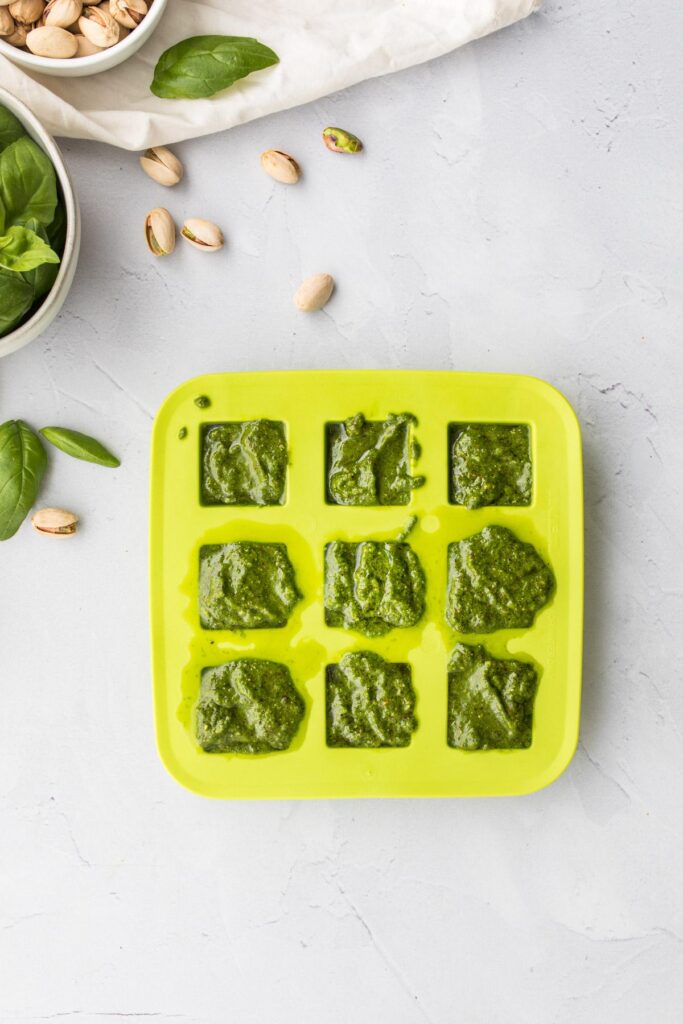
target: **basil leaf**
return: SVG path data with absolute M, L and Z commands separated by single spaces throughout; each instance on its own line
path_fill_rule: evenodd
M 269 48 L 253 38 L 233 36 L 207 35 L 188 38 L 165 51 L 160 57 L 155 69 L 151 90 L 154 95 L 164 98 L 202 98 L 209 97 L 227 88 L 240 79 L 255 71 L 269 67 L 279 62 L 278 56 Z
M 0 237 L 0 267 L 16 272 L 31 271 L 43 264 L 48 263 L 52 264 L 61 262 L 59 257 L 41 237 L 29 228 L 15 225 L 9 228 L 6 234 Z
M 48 157 L 29 137 L 23 137 L 9 145 L 0 155 L 0 198 L 4 203 L 7 225 L 20 224 L 33 217 L 46 226 L 53 221 L 57 205 L 56 175 Z
M 41 298 L 50 291 L 59 272 L 59 262 L 57 263 L 44 263 L 32 270 L 22 273 L 22 277 L 33 289 L 34 300 Z M 25 227 L 36 233 L 45 243 L 49 243 L 48 232 L 50 231 L 33 218 L 25 223 Z
M 45 451 L 39 438 L 23 421 L 10 420 L 0 426 L 0 541 L 6 540 L 15 534 L 36 500 L 47 462 Z
M 60 198 L 55 213 L 54 218 L 47 228 L 47 240 L 53 249 L 61 256 L 63 253 L 65 245 L 67 224 L 66 219 L 66 209 L 62 200 Z
M 0 152 L 13 142 L 22 137 L 26 136 L 26 131 L 20 121 L 5 106 L 0 106 Z
M 0 338 L 10 332 L 23 318 L 30 309 L 34 300 L 34 289 L 31 283 L 24 279 L 23 275 L 11 272 L 0 268 Z
M 80 432 L 60 427 L 45 427 L 39 431 L 47 441 L 65 453 L 75 458 L 112 468 L 120 467 L 120 460 L 111 453 L 97 440 Z

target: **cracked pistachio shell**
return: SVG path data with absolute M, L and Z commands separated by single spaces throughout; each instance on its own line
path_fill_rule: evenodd
M 133 29 L 137 27 L 148 12 L 148 6 L 145 0 L 109 0 L 109 11 L 116 21 L 122 26 L 128 29 Z
M 300 168 L 296 160 L 288 154 L 282 151 L 272 149 L 263 152 L 260 159 L 262 167 L 267 174 L 274 179 L 279 182 L 287 184 L 293 184 L 297 182 L 301 173 Z
M 81 0 L 48 0 L 44 13 L 44 25 L 67 28 L 76 22 L 81 15 L 83 6 Z
M 33 528 L 38 532 L 45 535 L 59 537 L 65 537 L 72 536 L 76 531 L 79 520 L 75 514 L 61 508 L 44 508 L 37 511 L 32 518 Z
M 178 158 L 167 147 L 157 146 L 146 150 L 140 158 L 140 164 L 145 173 L 155 181 L 163 186 L 170 187 L 174 186 L 182 179 L 184 171 L 183 166 Z
M 107 10 L 93 6 L 88 6 L 84 8 L 82 16 L 78 20 L 79 32 L 97 46 L 105 49 L 114 45 L 120 40 L 120 27 L 118 23 Z
M 198 218 L 191 218 L 186 220 L 181 232 L 184 238 L 193 246 L 205 252 L 214 252 L 222 248 L 224 244 L 224 237 L 220 228 L 211 222 Z
M 49 26 L 41 26 L 29 32 L 26 38 L 26 45 L 31 52 L 39 56 L 58 59 L 64 59 L 74 57 L 77 51 L 77 43 L 73 34 L 61 27 Z
M 294 303 L 298 309 L 304 312 L 310 312 L 319 310 L 324 307 L 331 297 L 335 284 L 333 277 L 326 273 L 318 273 L 308 278 L 301 284 L 294 297 Z
M 361 151 L 363 147 L 361 140 L 351 133 L 339 128 L 333 127 L 328 127 L 323 130 L 322 136 L 325 146 L 333 152 L 351 154 Z
M 174 251 L 176 242 L 176 229 L 175 224 L 168 210 L 164 208 L 155 208 L 147 214 L 145 222 L 145 236 L 149 250 L 156 256 L 166 256 Z
M 15 0 L 8 8 L 11 15 L 17 24 L 28 25 L 32 25 L 38 21 L 42 17 L 45 7 L 44 0 Z

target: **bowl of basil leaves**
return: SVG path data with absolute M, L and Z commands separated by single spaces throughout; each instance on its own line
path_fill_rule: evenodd
M 5 90 L 0 87 L 0 357 L 21 348 L 44 331 L 60 310 L 73 280 L 80 246 L 80 215 L 72 183 L 56 144 L 28 108 Z

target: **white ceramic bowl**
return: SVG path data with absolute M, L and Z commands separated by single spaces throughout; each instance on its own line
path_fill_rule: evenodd
M 6 107 L 19 119 L 35 142 L 43 149 L 53 164 L 61 190 L 66 210 L 66 239 L 58 274 L 51 290 L 44 298 L 42 303 L 29 319 L 0 339 L 0 357 L 15 351 L 33 340 L 46 329 L 61 309 L 72 283 L 77 264 L 80 246 L 80 213 L 72 182 L 59 150 L 52 138 L 28 108 L 0 86 L 0 104 Z
M 149 38 L 158 24 L 168 4 L 168 0 L 153 0 L 148 13 L 137 28 L 131 31 L 128 36 L 114 46 L 87 57 L 64 59 L 53 59 L 37 56 L 25 50 L 18 49 L 0 38 L 0 53 L 6 56 L 16 64 L 29 70 L 43 74 L 64 77 L 80 77 L 105 71 L 121 63 L 137 51 Z

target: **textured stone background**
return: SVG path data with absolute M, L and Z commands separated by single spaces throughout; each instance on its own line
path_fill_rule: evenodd
M 140 173 L 135 158 L 97 145 L 69 143 L 63 149 L 78 183 L 85 224 L 80 269 L 63 313 L 43 338 L 0 364 L 1 416 L 70 424 L 107 438 L 125 462 L 117 474 L 56 457 L 44 499 L 79 510 L 85 526 L 74 542 L 52 545 L 26 528 L 0 551 L 0 1021 L 141 1021 L 244 1022 L 531 1024 L 680 1024 L 683 999 L 683 912 L 681 898 L 683 719 L 681 484 L 682 275 L 681 10 L 677 2 L 549 0 L 539 16 L 430 65 L 177 149 L 188 169 L 185 183 L 164 193 Z M 148 444 L 152 415 L 171 387 L 204 371 L 348 366 L 474 369 L 532 373 L 560 386 L 577 408 L 584 430 L 586 467 L 587 615 L 583 725 L 580 749 L 565 775 L 549 789 L 527 798 L 502 800 L 216 804 L 188 795 L 164 773 L 154 749 L 148 662 L 146 553 Z M 209 259 L 182 245 L 171 260 L 153 262 L 141 239 L 142 216 L 158 204 L 221 222 L 230 242 L 225 252 Z M 321 268 L 336 274 L 339 290 L 324 314 L 306 319 L 294 311 L 290 297 L 302 276 Z M 279 188 L 259 171 L 258 154 L 270 146 L 296 152 L 307 174 L 296 189 Z M 332 159 L 319 143 L 319 129 L 328 122 L 349 126 L 367 142 L 363 159 Z

